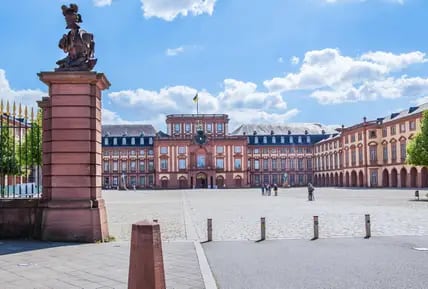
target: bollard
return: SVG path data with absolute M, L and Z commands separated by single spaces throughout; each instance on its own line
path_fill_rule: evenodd
M 314 236 L 312 240 L 315 240 L 319 238 L 319 225 L 318 216 L 314 216 L 313 218 L 314 224 Z
M 128 289 L 166 289 L 165 279 L 160 228 L 159 224 L 154 222 L 142 221 L 132 225 L 130 257 L 128 283 Z
M 367 214 L 365 216 L 365 224 L 366 234 L 365 238 L 367 239 L 371 237 L 371 227 L 370 216 L 371 215 Z
M 211 242 L 212 240 L 212 219 L 208 219 L 207 222 L 207 228 L 208 242 Z
M 419 199 L 419 192 L 417 189 L 415 192 L 415 196 L 417 199 L 418 201 Z
M 262 217 L 261 220 L 261 238 L 260 240 L 262 241 L 266 239 L 266 226 L 265 217 Z

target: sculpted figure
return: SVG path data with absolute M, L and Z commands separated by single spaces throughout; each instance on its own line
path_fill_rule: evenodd
M 93 69 L 97 61 L 94 57 L 94 51 L 95 43 L 93 39 L 93 34 L 89 33 L 79 27 L 78 23 L 82 23 L 82 18 L 80 14 L 78 14 L 78 6 L 75 4 L 70 4 L 68 8 L 65 4 L 61 7 L 66 23 L 66 29 L 70 29 L 69 33 L 63 35 L 59 42 L 59 48 L 69 55 L 63 59 L 57 61 L 58 68 L 54 71 L 89 71 Z

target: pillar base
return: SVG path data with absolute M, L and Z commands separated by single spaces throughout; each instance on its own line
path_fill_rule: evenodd
M 45 204 L 43 212 L 41 239 L 47 241 L 70 242 L 87 242 L 91 243 L 100 241 L 102 242 L 108 239 L 108 228 L 106 211 L 103 198 L 94 202 L 86 200 L 78 201 L 51 201 Z

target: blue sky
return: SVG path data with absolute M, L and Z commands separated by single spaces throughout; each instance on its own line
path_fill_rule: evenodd
M 103 94 L 103 119 L 105 123 L 124 123 L 128 122 L 151 123 L 158 129 L 164 129 L 165 115 L 175 113 L 195 113 L 192 97 L 199 91 L 201 113 L 226 113 L 230 115 L 232 128 L 241 123 L 264 123 L 309 122 L 352 125 L 362 120 L 363 116 L 373 119 L 428 100 L 428 66 L 426 52 L 428 48 L 424 27 L 428 14 L 428 1 L 418 0 L 269 0 L 262 1 L 223 0 L 77 0 L 83 20 L 82 28 L 95 34 L 97 65 L 95 70 L 106 74 L 113 86 Z M 2 38 L 0 49 L 0 98 L 19 101 L 31 105 L 48 92 L 35 73 L 54 70 L 56 61 L 65 56 L 56 44 L 66 30 L 60 6 L 69 2 L 51 0 L 4 0 L 1 7 L 0 32 Z

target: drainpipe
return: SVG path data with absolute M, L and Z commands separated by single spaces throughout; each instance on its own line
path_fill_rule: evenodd
M 365 156 L 364 168 L 365 172 L 365 179 L 366 187 L 369 187 L 368 176 L 368 165 L 370 157 L 370 151 L 367 154 L 367 149 L 368 149 L 367 142 L 367 136 L 366 131 L 367 133 L 366 122 L 366 117 L 363 118 L 364 137 L 364 141 L 363 148 L 365 152 L 364 154 Z M 367 155 L 368 154 L 369 157 L 367 159 Z

